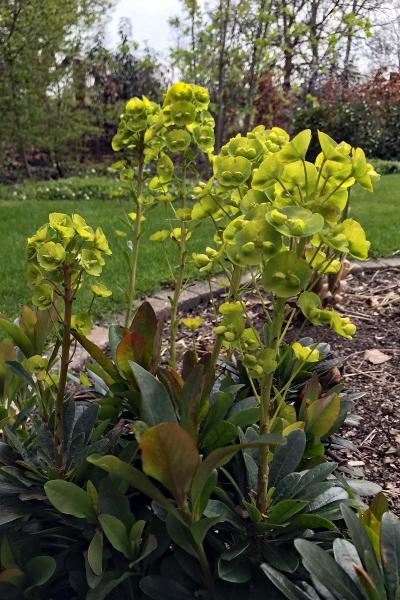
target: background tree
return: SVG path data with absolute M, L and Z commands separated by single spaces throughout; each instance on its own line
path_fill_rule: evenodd
M 0 109 L 3 119 L 3 125 L 0 135 L 3 143 L 14 142 L 18 150 L 26 175 L 30 177 L 30 168 L 27 156 L 28 146 L 39 141 L 50 151 L 54 151 L 54 130 L 52 126 L 55 120 L 61 125 L 63 109 L 66 105 L 64 91 L 73 78 L 74 57 L 78 56 L 91 27 L 98 23 L 105 11 L 109 6 L 109 0 L 65 0 L 61 3 L 56 0 L 3 0 L 0 4 Z M 60 127 L 57 133 L 58 140 L 64 128 Z M 71 129 L 66 134 L 71 135 Z

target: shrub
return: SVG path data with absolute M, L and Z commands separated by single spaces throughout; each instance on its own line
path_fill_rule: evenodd
M 43 182 L 26 182 L 13 186 L 0 186 L 0 200 L 16 200 L 20 201 L 29 200 L 47 200 L 54 201 L 75 200 L 79 201 L 92 200 L 111 200 L 120 197 L 120 186 L 117 181 L 113 181 L 110 177 L 74 177 L 56 180 L 51 180 Z
M 317 96 L 309 99 L 294 110 L 293 127 L 295 131 L 309 126 L 313 131 L 321 128 L 333 137 L 344 137 L 354 146 L 362 146 L 368 155 L 387 160 L 397 160 L 399 156 L 399 109 L 400 91 L 399 78 L 397 74 L 392 74 L 388 79 L 383 72 L 378 72 L 374 77 L 364 82 L 352 84 L 348 86 L 336 78 L 329 79 L 319 91 Z
M 400 162 L 393 160 L 375 159 L 371 159 L 371 163 L 376 171 L 383 175 L 400 173 Z
M 291 329 L 299 314 L 317 326 L 324 326 L 349 339 L 355 334 L 355 326 L 339 312 L 322 308 L 318 296 L 311 290 L 325 273 L 338 271 L 342 255 L 365 259 L 369 249 L 362 227 L 352 219 L 342 219 L 350 186 L 357 182 L 370 191 L 377 176 L 362 151 L 320 134 L 321 151 L 314 164 L 305 159 L 311 133 L 305 130 L 291 140 L 284 130 L 257 128 L 246 135 L 233 138 L 211 159 L 214 176 L 193 188 L 196 202 L 180 227 L 210 218 L 216 226 L 215 246 L 191 257 L 204 273 L 222 267 L 231 283 L 227 299 L 216 309 L 214 350 L 198 359 L 195 345 L 181 357 L 180 368 L 162 363 L 162 326 L 149 303 L 141 304 L 128 326 L 112 325 L 109 330 L 110 353 L 105 353 L 87 337 L 91 325 L 90 312 L 74 314 L 74 297 L 89 278 L 93 295 L 104 296 L 111 293 L 92 278 L 99 277 L 109 248 L 101 229 L 92 229 L 79 215 L 49 214 L 49 221 L 28 240 L 28 272 L 35 312 L 25 306 L 17 324 L 0 319 L 0 326 L 10 338 L 1 344 L 0 390 L 2 399 L 0 461 L 1 595 L 12 598 L 24 597 L 165 599 L 270 597 L 275 598 L 398 598 L 400 584 L 394 556 L 400 541 L 399 523 L 379 493 L 368 510 L 347 472 L 325 458 L 325 447 L 343 423 L 354 400 L 328 375 L 338 364 L 330 358 L 330 348 Z M 161 140 L 155 148 L 158 168 L 175 166 L 163 156 L 163 141 L 191 144 L 193 130 L 193 87 L 181 83 L 168 90 L 164 107 L 155 109 Z M 79 377 L 69 372 L 69 361 L 78 342 L 86 349 L 92 360 Z M 262 309 L 258 326 L 247 307 L 247 295 L 258 296 Z M 49 329 L 55 329 L 57 340 L 46 357 L 44 353 Z M 139 169 L 132 176 L 137 202 L 142 174 Z M 123 126 L 117 135 L 117 144 L 132 143 Z M 193 332 L 202 321 L 193 317 L 183 321 Z M 149 119 L 146 107 L 140 104 L 140 122 Z M 375 495 L 377 485 L 363 483 L 362 488 Z M 245 269 L 251 275 L 246 284 L 241 278 Z M 177 120 L 172 134 L 166 122 Z

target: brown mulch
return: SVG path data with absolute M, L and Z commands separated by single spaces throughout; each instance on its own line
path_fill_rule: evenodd
M 347 278 L 348 286 L 342 304 L 336 308 L 358 326 L 357 333 L 353 340 L 347 340 L 331 333 L 326 335 L 322 329 L 307 325 L 302 335 L 311 335 L 316 341 L 322 338 L 331 344 L 335 355 L 344 359 L 343 382 L 349 392 L 361 392 L 365 395 L 359 399 L 354 412 L 361 418 L 358 426 L 346 426 L 341 433 L 355 445 L 356 449 L 345 449 L 336 451 L 335 459 L 339 458 L 342 465 L 361 469 L 366 479 L 380 484 L 388 498 L 392 510 L 400 513 L 400 395 L 399 391 L 400 367 L 400 269 L 391 268 L 351 274 Z M 209 351 L 212 346 L 212 334 L 210 322 L 214 320 L 214 311 L 212 305 L 202 303 L 192 313 L 205 319 L 204 325 L 196 332 L 196 343 L 199 354 Z M 181 325 L 177 347 L 179 351 L 192 347 L 192 339 L 189 331 Z M 257 318 L 258 300 L 249 298 L 251 316 Z

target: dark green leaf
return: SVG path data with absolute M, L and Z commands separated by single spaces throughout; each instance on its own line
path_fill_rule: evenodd
M 56 567 L 56 561 L 52 557 L 48 556 L 36 556 L 28 561 L 25 566 L 25 571 L 29 578 L 29 582 L 31 587 L 41 586 L 47 582 L 51 578 L 55 571 Z
M 146 595 L 155 600 L 193 600 L 193 594 L 185 588 L 180 583 L 168 578 L 157 575 L 148 575 L 140 581 L 140 588 Z
M 204 436 L 202 440 L 202 447 L 207 448 L 211 450 L 224 446 L 228 444 L 237 437 L 237 428 L 238 427 L 227 421 L 222 420 L 217 423 L 212 427 L 209 428 L 207 432 Z
M 229 416 L 229 422 L 239 427 L 244 428 L 250 425 L 257 423 L 260 417 L 260 413 L 259 408 L 249 408 L 239 412 L 235 412 L 232 416 Z
M 131 558 L 131 549 L 128 534 L 125 525 L 116 516 L 105 514 L 100 514 L 98 518 L 105 535 L 110 543 L 115 549 L 123 554 L 127 559 Z
M 283 500 L 272 506 L 268 516 L 268 522 L 275 524 L 282 524 L 289 521 L 292 516 L 301 511 L 308 505 L 308 501 L 297 500 L 291 499 Z
M 218 573 L 219 577 L 225 581 L 238 584 L 248 582 L 251 578 L 251 571 L 250 566 L 244 558 L 240 557 L 230 560 L 225 560 L 220 557 L 218 564 Z
M 292 545 L 283 544 L 279 544 L 274 541 L 272 542 L 264 542 L 262 545 L 262 550 L 263 556 L 267 563 L 271 566 L 282 571 L 290 573 L 294 573 L 298 567 L 299 563 L 299 558 Z
M 92 522 L 96 520 L 96 516 L 89 498 L 86 492 L 75 484 L 64 480 L 53 480 L 46 483 L 44 487 L 46 495 L 55 508 L 64 514 L 69 514 L 79 518 L 85 518 Z
M 260 565 L 261 570 L 276 587 L 279 590 L 283 593 L 288 600 L 313 600 L 312 597 L 295 585 L 284 575 L 279 571 L 269 565 L 269 564 L 264 563 Z
M 7 535 L 4 535 L 1 541 L 0 552 L 0 567 L 3 569 L 14 566 L 17 564 L 11 544 L 9 539 Z
M 176 423 L 177 419 L 172 402 L 164 386 L 150 373 L 134 362 L 130 362 L 130 367 L 134 376 L 141 394 L 140 413 L 140 418 L 150 426 L 157 425 L 161 423 Z
M 203 543 L 205 537 L 210 528 L 212 528 L 215 524 L 220 522 L 224 520 L 222 516 L 218 516 L 209 518 L 205 517 L 198 521 L 193 524 L 191 528 L 191 532 L 195 541 L 199 545 Z
M 368 569 L 368 573 L 376 588 L 382 592 L 382 598 L 384 598 L 384 590 L 383 575 L 379 564 L 378 564 L 372 544 L 366 530 L 356 514 L 353 510 L 344 504 L 343 503 L 341 510 L 347 526 L 351 535 L 352 541 L 364 566 Z
M 242 444 L 237 444 L 223 448 L 216 449 L 208 455 L 198 468 L 192 484 L 192 498 L 195 505 L 213 470 L 222 466 L 228 463 L 238 451 L 248 448 L 258 448 L 267 445 L 281 445 L 285 444 L 285 439 L 281 436 L 270 434 L 258 438 L 258 441 Z
M 228 523 L 236 529 L 241 531 L 245 531 L 245 526 L 241 518 L 230 508 L 220 500 L 209 500 L 209 501 L 204 511 L 204 515 L 209 518 L 220 517 L 223 523 Z
M 302 459 L 306 442 L 306 438 L 304 433 L 301 429 L 296 429 L 287 435 L 287 441 L 286 445 L 276 449 L 273 458 L 270 468 L 269 481 L 269 487 L 273 487 L 287 475 L 296 470 Z
M 325 529 L 333 531 L 338 531 L 337 527 L 335 526 L 333 522 L 317 514 L 303 514 L 299 515 L 296 515 L 293 520 L 293 524 L 309 529 L 316 530 L 321 529 Z
M 91 568 L 94 574 L 98 576 L 102 576 L 102 569 L 103 547 L 103 535 L 101 531 L 97 530 L 95 534 L 90 543 L 88 550 L 88 561 Z
M 383 515 L 381 525 L 381 549 L 382 563 L 386 581 L 389 600 L 397 600 L 400 596 L 400 519 L 393 514 L 388 512 Z
M 345 572 L 328 553 L 323 550 L 316 544 L 307 540 L 301 539 L 295 540 L 295 547 L 302 557 L 304 566 L 310 573 L 315 578 L 332 592 L 347 600 L 360 600 L 359 594 L 359 590 Z
M 164 508 L 169 512 L 175 515 L 178 520 L 182 520 L 180 514 L 173 504 L 168 500 L 150 480 L 150 479 L 139 470 L 111 455 L 106 456 L 92 455 L 87 458 L 88 462 L 128 482 L 129 484 L 160 504 Z
M 362 566 L 360 558 L 353 544 L 347 540 L 339 538 L 334 540 L 333 545 L 334 556 L 336 561 L 339 565 L 355 583 L 360 588 L 360 584 L 355 569 L 355 565 Z
M 189 554 L 195 557 L 197 556 L 195 549 L 195 544 L 190 530 L 188 526 L 175 518 L 175 516 L 171 514 L 168 514 L 166 520 L 166 525 L 167 531 L 173 542 Z
M 110 592 L 117 587 L 124 581 L 129 578 L 133 576 L 133 573 L 129 571 L 126 571 L 122 573 L 119 571 L 109 571 L 103 575 L 100 583 L 95 588 L 88 591 L 85 600 L 104 600 L 109 597 Z

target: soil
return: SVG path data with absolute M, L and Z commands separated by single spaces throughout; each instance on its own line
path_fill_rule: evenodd
M 349 448 L 335 451 L 335 458 L 343 466 L 355 467 L 362 470 L 365 478 L 381 485 L 393 511 L 400 514 L 400 394 L 398 390 L 400 374 L 400 269 L 382 268 L 374 271 L 350 273 L 347 279 L 347 288 L 340 305 L 335 308 L 357 325 L 357 332 L 353 340 L 347 340 L 334 334 L 323 335 L 323 340 L 331 343 L 335 356 L 345 359 L 342 374 L 347 391 L 364 394 L 357 402 L 355 412 L 359 417 L 358 424 L 345 426 L 341 434 L 354 444 L 353 449 Z M 212 305 L 203 303 L 194 309 L 192 315 L 204 317 L 204 323 L 196 332 L 196 344 L 199 355 L 212 349 L 212 334 L 210 324 L 214 319 L 214 311 Z M 190 331 L 181 326 L 177 348 L 180 352 L 193 346 Z M 302 335 L 309 335 L 319 341 L 324 330 L 309 325 L 305 329 Z M 259 305 L 257 299 L 249 298 L 249 314 L 257 319 Z M 183 316 L 192 316 L 190 312 Z M 164 359 L 167 352 L 165 348 Z

